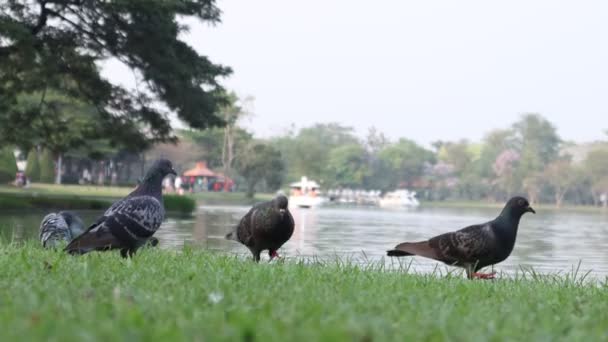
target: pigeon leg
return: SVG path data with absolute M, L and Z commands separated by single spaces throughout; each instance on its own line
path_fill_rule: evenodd
M 496 272 L 488 273 L 479 273 L 477 272 L 472 274 L 473 278 L 482 279 L 495 279 Z
M 127 248 L 124 248 L 120 250 L 121 257 L 126 258 L 130 258 L 135 254 L 135 250 Z
M 279 255 L 276 250 L 269 250 L 269 253 L 268 251 L 271 261 L 274 258 L 279 258 Z
M 258 251 L 257 252 L 253 252 L 253 257 L 255 262 L 257 263 L 259 262 L 261 257 L 260 258 L 260 253 L 262 252 Z

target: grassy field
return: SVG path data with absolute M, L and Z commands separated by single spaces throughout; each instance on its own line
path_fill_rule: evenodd
M 378 266 L 359 267 L 342 262 L 306 263 L 297 260 L 255 264 L 247 259 L 199 250 L 170 251 L 154 249 L 143 250 L 133 260 L 122 260 L 117 253 L 96 253 L 79 257 L 41 249 L 35 244 L 17 245 L 0 243 L 0 325 L 0 341 L 25 340 L 88 341 L 98 340 L 151 341 L 155 340 L 226 341 L 471 341 L 525 340 L 530 341 L 595 341 L 608 339 L 608 309 L 608 289 L 605 284 L 585 283 L 572 277 L 523 277 L 490 281 L 470 281 L 456 276 L 412 275 L 401 272 L 389 272 Z
M 38 196 L 75 196 L 80 198 L 93 199 L 114 199 L 122 197 L 134 189 L 127 187 L 97 186 L 91 185 L 61 185 L 34 183 L 28 188 L 18 188 L 11 186 L 4 186 L 0 185 L 0 194 L 34 194 Z M 246 198 L 244 193 L 239 192 L 231 193 L 200 192 L 191 195 L 186 193 L 186 197 L 194 198 L 198 202 L 202 204 L 218 204 L 225 205 L 229 204 L 240 205 L 249 205 L 254 203 L 271 199 L 273 194 L 256 194 L 255 199 L 250 199 Z

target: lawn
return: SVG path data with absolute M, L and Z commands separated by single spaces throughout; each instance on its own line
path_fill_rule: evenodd
M 75 258 L 58 251 L 43 250 L 33 243 L 19 245 L 3 243 L 0 247 L 0 323 L 0 341 L 25 340 L 87 341 L 91 340 L 252 341 L 428 341 L 569 340 L 590 341 L 607 339 L 608 313 L 608 289 L 605 284 L 580 281 L 572 277 L 540 277 L 531 275 L 492 281 L 471 281 L 455 276 L 418 275 L 386 270 L 376 265 L 362 267 L 343 262 L 307 263 L 300 260 L 255 264 L 246 258 L 200 250 L 173 251 L 154 249 L 143 250 L 131 260 L 123 260 L 115 253 L 95 253 Z
M 78 197 L 78 198 L 103 200 L 120 198 L 125 196 L 134 188 L 126 187 L 100 186 L 90 185 L 59 185 L 51 184 L 33 183 L 27 188 L 17 188 L 12 186 L 0 185 L 0 194 L 33 195 L 44 197 Z M 258 194 L 252 199 L 246 198 L 245 194 L 241 192 L 225 193 L 227 192 L 198 192 L 200 193 L 190 194 L 186 193 L 185 197 L 193 198 L 201 204 L 238 205 L 247 205 L 271 199 L 274 194 Z

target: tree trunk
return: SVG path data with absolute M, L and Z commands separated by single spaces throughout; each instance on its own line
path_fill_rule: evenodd
M 248 198 L 253 198 L 255 194 L 255 188 L 257 181 L 251 181 L 253 182 L 248 182 L 248 186 L 246 196 Z
M 58 153 L 56 161 L 56 165 L 57 169 L 56 175 L 55 184 L 61 184 L 62 182 L 62 172 L 63 164 L 62 153 Z

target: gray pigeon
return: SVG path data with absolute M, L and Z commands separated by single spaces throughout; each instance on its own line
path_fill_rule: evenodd
M 465 268 L 468 279 L 475 278 L 490 279 L 494 277 L 494 273 L 487 274 L 475 272 L 485 267 L 496 264 L 505 260 L 511 253 L 514 247 L 519 223 L 522 216 L 527 212 L 536 213 L 524 197 L 514 197 L 509 200 L 500 214 L 497 218 L 486 223 L 470 226 L 457 231 L 439 235 L 426 241 L 416 242 L 405 242 L 398 245 L 392 250 L 387 251 L 387 256 L 408 256 L 417 255 L 437 260 L 451 265 Z
M 58 213 L 51 213 L 45 216 L 42 221 L 39 229 L 40 233 L 39 238 L 44 248 L 56 248 L 59 244 L 63 243 L 67 244 L 84 231 L 84 226 L 82 220 L 76 215 L 67 211 L 62 211 Z
M 231 232 L 226 235 L 226 239 L 238 241 L 248 247 L 253 255 L 255 261 L 259 263 L 261 251 L 267 250 L 271 259 L 278 256 L 277 250 L 292 236 L 294 229 L 294 221 L 292 216 L 288 209 L 288 200 L 284 195 L 280 195 L 272 200 L 255 205 L 240 221 L 237 227 Z
M 162 180 L 169 174 L 177 175 L 170 161 L 165 159 L 161 159 L 156 161 L 148 171 L 144 178 L 134 191 L 124 198 L 114 203 L 97 222 L 88 228 L 86 232 L 75 239 L 64 249 L 71 254 L 84 254 L 95 250 L 99 251 L 119 249 L 122 257 L 131 256 L 150 239 L 162 223 L 165 213 L 162 195 Z M 158 240 L 150 240 L 152 244 Z

